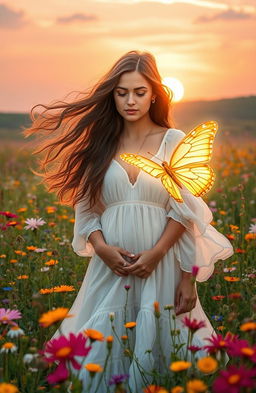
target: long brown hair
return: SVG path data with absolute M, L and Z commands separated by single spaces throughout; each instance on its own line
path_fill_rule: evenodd
M 101 191 L 105 173 L 116 153 L 121 135 L 123 131 L 123 119 L 116 109 L 113 92 L 118 83 L 120 76 L 125 72 L 139 71 L 152 86 L 152 93 L 157 96 L 156 102 L 149 108 L 150 119 L 160 126 L 169 128 L 173 126 L 170 112 L 172 93 L 161 81 L 154 56 L 149 52 L 129 51 L 121 57 L 103 77 L 90 89 L 84 93 L 80 93 L 83 97 L 70 103 L 58 101 L 48 106 L 39 104 L 33 107 L 30 114 L 32 122 L 31 126 L 23 131 L 26 137 L 34 134 L 40 138 L 43 134 L 44 139 L 32 154 L 43 153 L 43 157 L 39 162 L 40 173 L 33 171 L 43 178 L 43 182 L 47 185 L 48 191 L 55 192 L 62 204 L 73 205 L 86 196 L 89 200 L 90 208 L 94 205 Z M 41 105 L 44 109 L 41 113 L 34 114 L 34 109 Z

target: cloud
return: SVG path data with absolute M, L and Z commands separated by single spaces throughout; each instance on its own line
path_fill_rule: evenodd
M 20 10 L 21 11 L 15 11 L 10 8 L 4 4 L 2 2 L 0 5 L 0 28 L 15 29 L 21 28 L 23 26 L 29 22 L 25 19 L 24 15 L 24 12 Z
M 57 18 L 57 23 L 63 24 L 67 24 L 75 22 L 85 22 L 99 19 L 94 15 L 85 14 L 79 13 L 75 13 L 77 14 L 69 15 L 71 16 L 61 17 Z
M 216 14 L 212 16 L 201 16 L 197 18 L 194 22 L 195 23 L 202 23 L 211 22 L 217 20 L 231 21 L 234 20 L 241 20 L 248 19 L 252 17 L 252 14 L 247 13 L 243 11 L 237 11 L 232 9 L 228 9 L 228 10 Z

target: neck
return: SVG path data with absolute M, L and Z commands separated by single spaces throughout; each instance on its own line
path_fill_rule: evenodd
M 146 118 L 142 118 L 135 122 L 125 121 L 124 122 L 124 127 L 123 134 L 126 138 L 131 139 L 140 139 L 144 137 L 149 131 L 153 129 L 154 125 L 154 124 L 150 118 L 144 119 Z

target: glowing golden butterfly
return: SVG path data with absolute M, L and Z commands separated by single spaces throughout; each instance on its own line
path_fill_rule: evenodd
M 134 154 L 124 153 L 120 155 L 121 159 L 141 169 L 152 176 L 156 178 L 160 177 L 163 185 L 171 196 L 178 202 L 183 202 L 179 189 L 182 188 L 182 183 L 194 196 L 202 196 L 211 189 L 215 179 L 215 175 L 212 168 L 207 164 L 210 160 L 212 153 L 213 142 L 218 128 L 217 122 L 213 121 L 209 121 L 200 124 L 189 132 L 179 143 L 172 154 L 169 165 L 165 160 L 160 165 L 149 159 L 140 155 Z

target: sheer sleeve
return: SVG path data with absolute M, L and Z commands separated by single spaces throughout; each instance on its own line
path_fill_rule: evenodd
M 75 209 L 75 218 L 74 231 L 72 243 L 72 246 L 75 253 L 80 256 L 89 257 L 94 255 L 95 251 L 92 245 L 88 239 L 91 233 L 98 230 L 102 230 L 100 218 L 101 215 L 104 210 L 104 206 L 100 200 L 88 211 L 84 211 L 88 204 L 83 199 L 76 204 Z
M 225 260 L 233 254 L 233 248 L 229 240 L 211 225 L 213 218 L 211 211 L 201 197 L 196 197 L 184 186 L 180 190 L 183 201 L 182 203 L 177 202 L 170 196 L 166 207 L 167 213 L 167 218 L 171 218 L 181 223 L 186 229 L 178 240 L 173 246 L 174 253 L 180 264 L 181 269 L 188 272 L 192 272 L 192 266 L 195 265 L 199 267 L 197 281 L 206 281 L 211 275 L 214 269 L 214 263 L 220 259 Z M 178 129 L 179 133 L 175 143 L 169 146 L 169 154 L 171 154 L 175 147 L 185 134 Z

